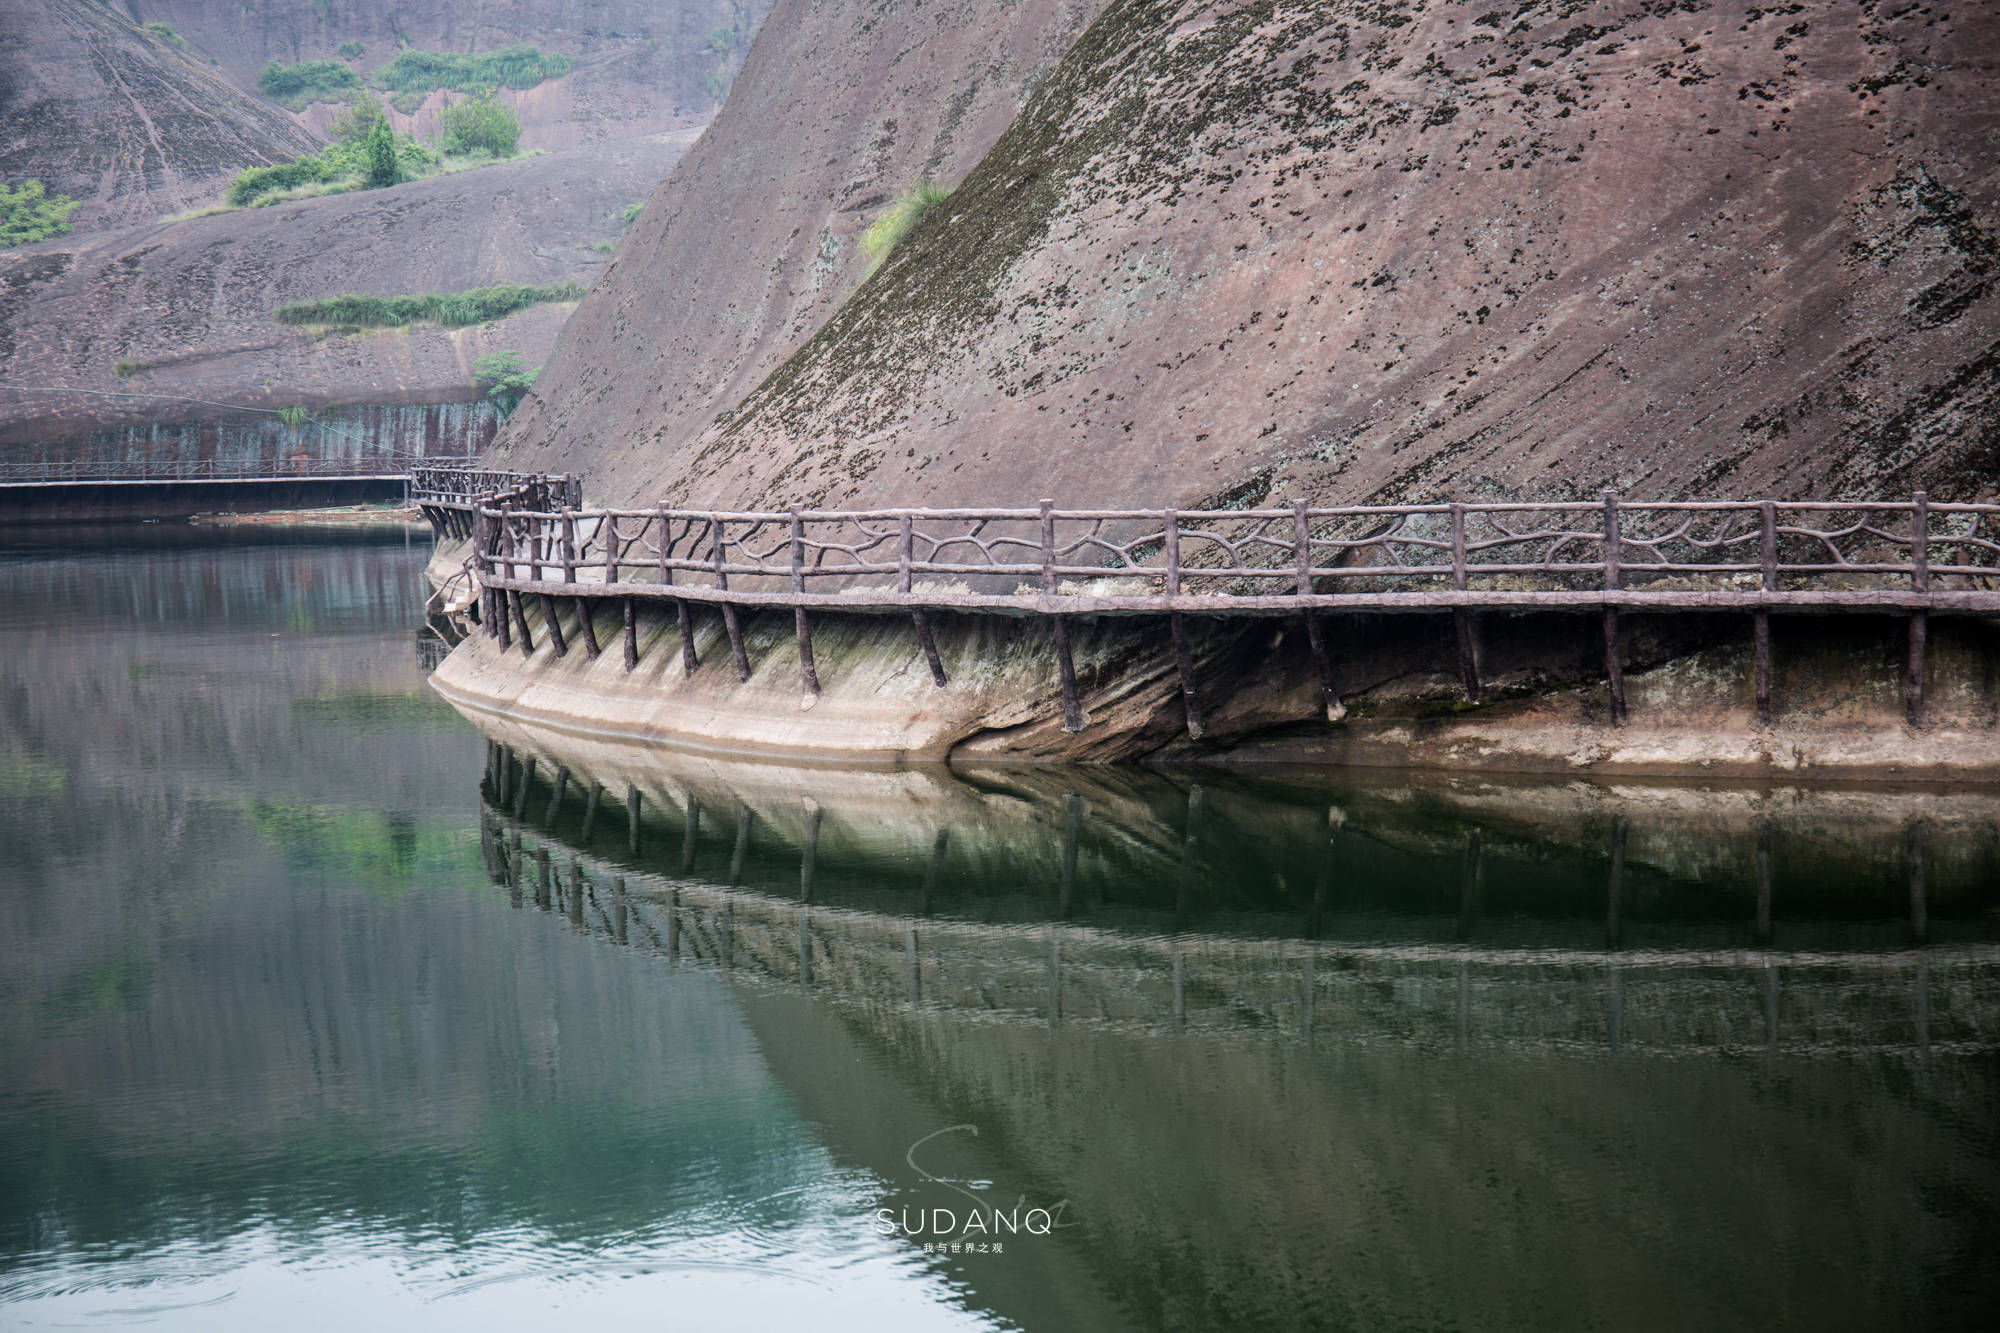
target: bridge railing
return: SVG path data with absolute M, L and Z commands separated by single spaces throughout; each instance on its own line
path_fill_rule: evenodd
M 591 603 L 611 596 L 626 599 L 626 668 L 637 660 L 631 601 L 668 598 L 678 606 L 685 671 L 696 667 L 688 605 L 718 605 L 740 678 L 752 674 L 736 613 L 740 606 L 792 608 L 804 687 L 818 692 L 807 611 L 909 612 L 936 682 L 947 683 L 927 618 L 936 611 L 1049 616 L 1070 731 L 1083 727 L 1065 618 L 1080 614 L 1163 614 L 1170 618 L 1192 735 L 1202 731 L 1185 616 L 1301 615 L 1330 710 L 1338 703 L 1318 617 L 1329 611 L 1451 611 L 1456 621 L 1460 668 L 1470 700 L 1481 694 L 1470 615 L 1476 611 L 1601 610 L 1614 723 L 1624 716 L 1617 615 L 1623 610 L 1740 610 L 1755 614 L 1759 715 L 1768 711 L 1770 611 L 1895 611 L 1911 615 L 1910 717 L 1921 719 L 1925 619 L 1931 612 L 2000 613 L 2000 505 L 1933 503 L 1922 493 L 1901 501 L 1631 502 L 1607 491 L 1598 501 L 1311 507 L 1196 511 L 1024 508 L 737 511 L 539 507 L 530 482 L 473 505 L 474 563 L 486 591 L 488 632 L 534 651 L 521 597 L 540 596 L 555 652 L 568 651 L 556 599 L 573 600 L 587 651 L 598 654 Z
M 563 507 L 578 508 L 583 503 L 580 476 L 535 474 L 440 464 L 433 461 L 411 467 L 412 497 L 422 503 L 469 510 L 482 501 L 496 502 L 510 508 L 550 510 Z
M 1763 600 L 1775 592 L 1935 592 L 1988 587 L 2000 572 L 2000 506 L 1928 502 L 1628 502 L 1609 496 L 1598 502 L 1315 507 L 1229 511 L 1001 509 L 746 512 L 645 509 L 544 510 L 504 503 L 480 507 L 493 529 L 479 553 L 495 576 L 559 582 L 652 583 L 704 601 L 769 602 L 772 589 L 788 604 L 836 595 L 848 607 L 903 605 L 1005 609 L 994 600 L 1046 595 L 1072 604 L 1023 610 L 1286 612 L 1361 593 L 1413 606 L 1528 602 L 1570 592 L 1655 592 L 1634 604 L 1710 604 L 1712 592 Z
M 399 454 L 354 458 L 284 458 L 233 460 L 98 460 L 0 461 L 0 485 L 75 483 L 103 481 L 128 482 L 275 481 L 309 478 L 315 479 L 404 476 L 426 461 L 425 457 Z

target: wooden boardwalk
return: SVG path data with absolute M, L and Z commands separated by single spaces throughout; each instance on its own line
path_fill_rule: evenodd
M 722 618 L 739 678 L 751 675 L 738 609 L 787 608 L 793 612 L 804 690 L 819 692 L 809 613 L 908 614 L 938 687 L 949 685 L 931 630 L 937 612 L 1045 617 L 1050 623 L 1068 730 L 1084 726 L 1067 628 L 1074 615 L 1164 616 L 1173 641 L 1190 736 L 1203 734 L 1187 618 L 1301 617 L 1329 707 L 1338 701 L 1322 616 L 1346 612 L 1449 614 L 1455 622 L 1459 669 L 1469 701 L 1481 699 L 1474 617 L 1480 612 L 1580 612 L 1601 615 L 1613 723 L 1625 720 L 1620 621 L 1621 612 L 1739 612 L 1752 616 L 1759 720 L 1770 712 L 1770 614 L 1890 613 L 1908 617 L 1907 708 L 1911 725 L 1923 724 L 1925 645 L 1930 615 L 2000 615 L 2000 504 L 1933 503 L 1922 493 L 1897 501 L 1628 501 L 1609 491 L 1596 501 L 1263 508 L 1201 511 L 1022 508 L 735 511 L 582 507 L 579 478 L 426 469 L 415 474 L 417 497 L 441 534 L 472 539 L 480 625 L 503 646 L 535 650 L 524 599 L 539 597 L 555 654 L 570 650 L 560 611 L 570 608 L 585 652 L 600 655 L 595 612 L 606 601 L 621 612 L 626 670 L 638 662 L 637 603 L 672 603 L 680 624 L 683 672 L 697 670 L 690 608 L 714 607 Z

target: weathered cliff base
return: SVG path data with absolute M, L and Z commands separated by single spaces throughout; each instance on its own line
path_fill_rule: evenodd
M 751 677 L 739 682 L 719 615 L 698 607 L 691 618 L 697 669 L 684 673 L 681 635 L 669 612 L 636 610 L 637 666 L 624 670 L 623 625 L 614 603 L 601 606 L 593 627 L 602 654 L 591 657 L 573 607 L 560 614 L 567 655 L 558 657 L 536 598 L 526 599 L 533 654 L 475 633 L 438 668 L 432 682 L 459 710 L 562 733 L 610 737 L 691 751 L 809 763 L 864 764 L 1148 761 L 1432 768 L 1510 773 L 2000 782 L 2000 625 L 1940 618 L 1931 623 L 1924 726 L 1907 724 L 1902 666 L 1907 623 L 1899 618 L 1859 616 L 1774 619 L 1773 721 L 1756 721 L 1747 617 L 1628 617 L 1624 640 L 1629 721 L 1611 726 L 1597 620 L 1576 615 L 1485 617 L 1477 630 L 1485 703 L 1471 707 L 1451 670 L 1450 621 L 1420 616 L 1325 617 L 1340 703 L 1329 720 L 1298 622 L 1275 620 L 1197 629 L 1193 643 L 1205 725 L 1203 739 L 1189 740 L 1166 628 L 1145 618 L 1073 619 L 1070 626 L 1086 728 L 1065 733 L 1050 624 L 1035 619 L 937 617 L 937 641 L 950 684 L 936 687 L 908 622 L 893 617 L 813 615 L 811 627 L 821 694 L 804 692 L 791 617 L 746 612 L 742 624 Z

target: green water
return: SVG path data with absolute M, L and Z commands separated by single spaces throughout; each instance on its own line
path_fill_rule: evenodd
M 1006 772 L 844 775 L 619 754 L 472 727 L 424 687 L 422 545 L 399 531 L 215 534 L 166 526 L 18 539 L 0 555 L 0 1327 L 246 1328 L 1810 1328 L 1979 1327 L 1999 1296 L 2000 792 L 1595 787 L 1440 778 Z

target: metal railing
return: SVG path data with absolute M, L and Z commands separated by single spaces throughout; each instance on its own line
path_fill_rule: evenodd
M 1929 613 L 2000 613 L 2000 505 L 1932 503 L 1922 492 L 1905 501 L 1629 502 L 1608 491 L 1599 501 L 1220 510 L 1058 510 L 1049 500 L 1031 508 L 733 511 L 544 507 L 534 498 L 554 491 L 580 499 L 574 478 L 529 479 L 498 473 L 513 487 L 468 506 L 487 633 L 535 651 L 522 598 L 540 597 L 554 653 L 568 652 L 558 603 L 572 601 L 586 651 L 598 655 L 593 603 L 622 598 L 627 670 L 636 664 L 635 600 L 669 600 L 677 607 L 684 672 L 697 668 L 689 605 L 718 607 L 740 679 L 752 674 L 736 611 L 743 606 L 792 609 L 804 689 L 818 692 L 808 610 L 910 614 L 936 683 L 948 683 L 927 618 L 937 612 L 1050 617 L 1068 730 L 1083 728 L 1066 621 L 1076 614 L 1164 615 L 1170 622 L 1190 734 L 1201 735 L 1200 702 L 1184 618 L 1301 615 L 1330 709 L 1337 700 L 1319 616 L 1341 611 L 1453 613 L 1467 698 L 1481 697 L 1472 616 L 1476 611 L 1601 611 L 1613 723 L 1625 718 L 1618 617 L 1621 611 L 1744 611 L 1754 614 L 1759 718 L 1769 718 L 1769 612 L 1892 611 L 1910 616 L 1909 717 L 1922 721 L 1924 640 Z
M 420 465 L 437 459 L 397 454 L 348 459 L 296 458 L 233 460 L 98 460 L 0 461 L 0 485 L 24 485 L 102 482 L 163 482 L 331 480 L 407 476 Z

